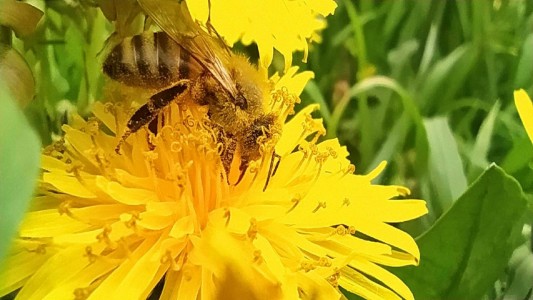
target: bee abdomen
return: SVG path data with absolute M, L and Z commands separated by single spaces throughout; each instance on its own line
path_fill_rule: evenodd
M 148 88 L 163 88 L 176 81 L 189 78 L 190 74 L 190 59 L 188 53 L 185 51 L 165 33 L 161 32 L 148 32 L 122 40 L 120 44 L 116 45 L 107 57 L 103 65 L 104 72 L 111 78 L 127 85 Z

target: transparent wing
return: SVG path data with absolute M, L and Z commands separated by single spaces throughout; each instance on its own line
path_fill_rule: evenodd
M 228 63 L 230 52 L 223 48 L 220 41 L 218 41 L 208 34 L 192 19 L 185 1 L 181 0 L 138 0 L 141 7 L 154 22 L 177 43 L 193 57 L 205 69 L 212 74 L 215 79 L 235 98 L 237 94 L 237 90 L 229 72 L 225 66 Z
M 178 42 L 187 37 L 191 38 L 199 34 L 200 29 L 194 21 L 188 11 L 188 9 L 185 1 L 173 0 L 137 0 L 143 10 L 152 18 L 161 29 Z

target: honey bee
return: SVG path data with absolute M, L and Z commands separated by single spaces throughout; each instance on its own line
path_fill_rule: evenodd
M 219 132 L 217 140 L 224 144 L 221 159 L 225 172 L 228 176 L 235 153 L 240 153 L 240 176 L 236 184 L 241 180 L 251 161 L 257 160 L 261 157 L 260 140 L 267 141 L 282 130 L 275 113 L 266 113 L 262 103 L 271 91 L 266 76 L 262 73 L 243 56 L 232 53 L 219 36 L 207 32 L 194 22 L 187 9 L 185 1 L 180 2 L 171 0 L 158 1 L 152 0 L 139 0 L 139 4 L 148 15 L 163 31 L 159 32 L 147 32 L 124 39 L 110 51 L 103 64 L 103 70 L 110 78 L 126 85 L 150 89 L 157 91 L 145 104 L 136 110 L 127 123 L 127 129 L 116 149 L 119 154 L 121 145 L 130 134 L 137 131 L 157 118 L 164 108 L 174 101 L 181 103 L 188 99 L 198 105 L 207 106 L 207 114 L 213 126 Z M 273 155 L 270 169 L 272 169 Z

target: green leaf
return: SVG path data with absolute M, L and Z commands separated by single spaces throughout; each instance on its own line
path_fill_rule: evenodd
M 522 53 L 518 62 L 518 67 L 515 75 L 514 84 L 515 88 L 528 88 L 533 80 L 533 72 L 531 66 L 533 63 L 533 33 L 528 35 L 523 44 Z
M 441 211 L 446 211 L 454 200 L 458 198 L 467 188 L 467 182 L 462 163 L 455 140 L 446 118 L 442 117 L 424 120 L 429 146 L 429 169 L 430 179 L 434 192 L 434 198 L 440 205 Z
M 375 168 L 383 161 L 390 161 L 394 154 L 398 153 L 405 143 L 405 138 L 411 125 L 409 116 L 405 111 L 398 120 L 394 124 L 390 130 L 385 140 L 381 145 L 377 153 L 374 157 L 368 168 L 364 172 L 369 172 Z M 374 179 L 376 183 L 380 183 L 385 173 L 383 172 Z
M 451 209 L 438 220 L 430 230 L 417 239 L 421 254 L 421 264 L 417 267 L 409 267 L 393 270 L 412 290 L 416 299 L 480 299 L 504 270 L 511 255 L 519 240 L 523 223 L 521 219 L 526 210 L 526 200 L 518 183 L 498 166 L 492 164 L 454 204 Z
M 485 119 L 482 124 L 477 135 L 474 146 L 470 154 L 470 160 L 473 165 L 479 167 L 486 168 L 488 164 L 487 156 L 490 149 L 491 141 L 493 133 L 494 125 L 500 109 L 500 105 L 497 101 Z
M 9 95 L 8 90 L 3 84 L 0 84 L 0 198 L 0 263 L 9 246 L 10 241 L 17 230 L 31 196 L 33 192 L 39 168 L 40 144 L 36 134 L 29 126 L 22 112 L 17 106 L 13 98 Z
M 533 149 L 530 138 L 524 134 L 522 138 L 518 138 L 513 144 L 512 148 L 507 152 L 504 159 L 503 158 L 502 166 L 508 173 L 513 174 L 523 168 L 527 167 L 533 158 Z

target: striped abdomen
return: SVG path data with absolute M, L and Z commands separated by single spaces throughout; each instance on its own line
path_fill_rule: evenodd
M 131 86 L 160 89 L 166 87 L 176 82 L 181 79 L 187 79 L 194 78 L 199 75 L 199 68 L 197 64 L 181 46 L 173 40 L 164 32 L 145 32 L 145 33 L 124 39 L 120 44 L 116 45 L 107 57 L 103 65 L 104 72 L 111 78 L 127 85 Z

